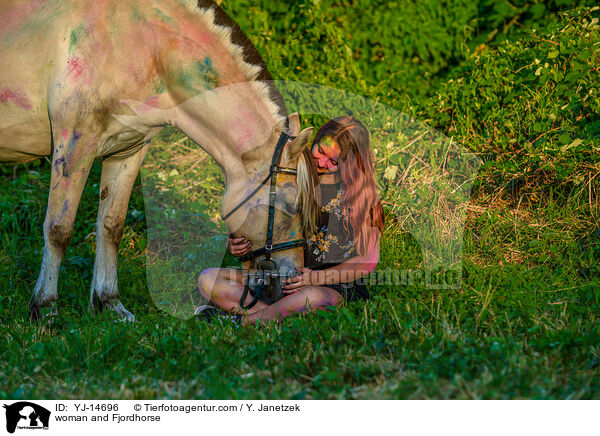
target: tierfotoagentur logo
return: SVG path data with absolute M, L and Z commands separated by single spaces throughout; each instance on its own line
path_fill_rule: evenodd
M 29 430 L 42 429 L 47 430 L 49 426 L 49 421 L 51 412 L 43 407 L 34 403 L 22 401 L 24 402 L 18 402 L 11 405 L 2 405 L 6 410 L 6 428 L 9 433 L 14 433 L 16 429 L 25 429 Z

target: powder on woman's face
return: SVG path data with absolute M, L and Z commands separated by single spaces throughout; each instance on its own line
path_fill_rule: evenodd
M 341 151 L 339 144 L 330 137 L 323 137 L 319 143 L 313 146 L 312 153 L 316 163 L 318 172 L 321 173 L 337 171 L 338 167 L 338 161 Z

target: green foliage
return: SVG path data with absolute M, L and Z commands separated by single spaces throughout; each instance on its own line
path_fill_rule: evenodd
M 541 33 L 533 29 L 525 33 L 519 41 L 502 43 L 495 49 L 485 49 L 457 71 L 440 91 L 437 101 L 433 101 L 427 112 L 439 129 L 449 131 L 472 150 L 485 155 L 495 163 L 487 169 L 494 170 L 495 183 L 505 183 L 520 178 L 522 184 L 543 177 L 536 189 L 546 189 L 568 182 L 573 186 L 580 186 L 585 179 L 581 175 L 599 163 L 600 113 L 597 57 L 600 28 L 592 14 L 579 11 L 564 14 L 564 19 Z
M 561 14 L 561 20 L 546 27 L 543 31 L 532 29 L 523 32 L 520 40 L 502 42 L 495 48 L 482 48 L 440 88 L 423 115 L 441 130 L 446 132 L 486 160 L 475 183 L 475 193 L 471 201 L 482 209 L 474 209 L 469 227 L 482 237 L 477 244 L 486 260 L 529 262 L 533 265 L 551 264 L 560 271 L 569 268 L 578 268 L 581 275 L 585 271 L 576 265 L 590 264 L 577 256 L 577 241 L 598 230 L 598 202 L 600 186 L 596 176 L 600 171 L 600 115 L 597 61 L 600 30 L 598 23 L 599 10 L 583 8 Z M 588 265 L 586 279 L 598 277 Z
M 467 0 L 381 1 L 361 0 L 331 1 L 305 0 L 283 5 L 268 1 L 226 0 L 221 5 L 238 23 L 247 34 L 254 36 L 253 41 L 265 59 L 269 69 L 276 79 L 297 80 L 334 86 L 363 95 L 371 96 L 400 109 L 412 112 L 410 106 L 419 104 L 417 100 L 432 94 L 437 83 L 445 78 L 455 66 L 462 64 L 480 44 L 507 38 L 518 41 L 523 30 L 533 26 L 542 28 L 557 21 L 559 11 L 573 8 L 579 5 L 594 6 L 594 0 L 559 0 L 527 2 L 523 0 L 510 3 L 504 0 L 488 0 L 477 2 Z M 413 102 L 406 102 L 406 95 L 413 97 Z

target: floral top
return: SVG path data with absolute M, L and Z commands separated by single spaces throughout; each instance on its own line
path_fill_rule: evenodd
M 335 184 L 320 184 L 322 205 L 317 224 L 317 232 L 308 238 L 304 262 L 305 266 L 312 269 L 322 269 L 337 265 L 356 255 L 352 229 L 345 230 L 343 221 L 344 213 L 342 202 L 344 191 L 343 183 L 339 182 Z

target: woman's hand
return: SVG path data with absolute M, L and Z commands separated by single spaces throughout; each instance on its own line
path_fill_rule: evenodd
M 241 257 L 250 251 L 252 243 L 243 237 L 237 238 L 233 238 L 231 233 L 228 238 L 227 245 L 227 250 L 233 255 L 237 257 Z
M 318 285 L 317 280 L 314 273 L 310 268 L 300 267 L 295 267 L 301 274 L 284 280 L 280 283 L 284 284 L 281 287 L 284 294 L 290 294 L 294 293 L 298 291 L 303 287 L 313 285 Z

